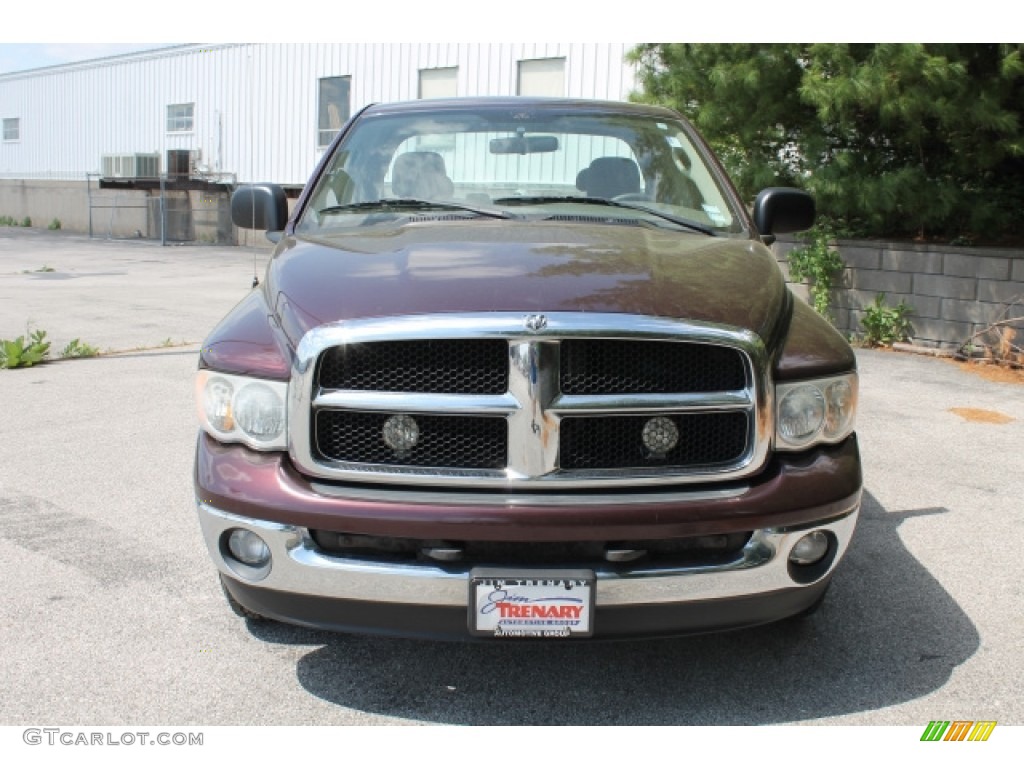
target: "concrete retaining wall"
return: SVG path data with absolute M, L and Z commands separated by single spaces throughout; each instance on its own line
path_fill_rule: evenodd
M 831 311 L 839 329 L 848 334 L 862 333 L 860 321 L 867 306 L 873 303 L 877 294 L 884 293 L 886 305 L 895 306 L 901 301 L 912 307 L 913 342 L 919 345 L 955 349 L 972 335 L 1003 316 L 1008 304 L 1020 301 L 1016 315 L 1024 314 L 1024 250 L 976 248 L 870 241 L 839 240 L 836 245 L 845 266 L 839 287 L 832 294 Z M 772 247 L 785 274 L 789 275 L 786 254 L 803 243 L 786 240 L 778 242 Z M 807 300 L 807 285 L 792 284 L 795 293 Z
M 167 191 L 164 200 L 164 212 L 161 216 L 159 191 L 99 189 L 97 183 L 51 180 L 0 180 L 0 216 L 10 216 L 20 223 L 28 216 L 34 227 L 46 228 L 56 219 L 64 230 L 90 234 L 103 238 L 132 238 L 161 239 L 161 223 L 166 226 L 166 240 L 178 242 L 234 244 L 236 240 L 230 217 L 229 195 L 225 192 L 187 191 Z
M 86 182 L 43 180 L 0 180 L 0 216 L 10 216 L 20 222 L 26 217 L 30 217 L 35 227 L 46 227 L 55 219 L 59 220 L 63 228 L 84 232 L 88 232 L 88 207 Z

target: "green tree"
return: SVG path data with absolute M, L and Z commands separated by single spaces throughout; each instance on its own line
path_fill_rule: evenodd
M 877 236 L 1020 237 L 1024 230 L 1019 213 L 1024 203 L 1024 44 L 643 44 L 629 54 L 639 69 L 643 90 L 636 99 L 672 106 L 693 120 L 718 153 L 746 198 L 768 184 L 793 184 L 805 187 L 817 197 L 819 210 L 852 232 Z
M 800 101 L 798 91 L 803 73 L 799 57 L 804 46 L 793 44 L 764 45 L 752 44 L 644 44 L 634 49 L 629 56 L 638 65 L 642 78 L 643 92 L 633 96 L 638 100 L 673 107 L 694 122 L 726 166 L 740 190 L 749 197 L 765 186 L 794 183 L 799 172 L 798 163 L 791 153 L 800 145 L 803 132 L 817 120 L 814 108 Z

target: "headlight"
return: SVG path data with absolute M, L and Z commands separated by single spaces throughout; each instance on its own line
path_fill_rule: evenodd
M 236 394 L 234 400 L 234 413 L 237 426 L 246 434 L 257 440 L 273 440 L 283 433 L 285 421 L 284 408 L 284 400 L 269 386 L 261 382 L 245 384 Z
M 781 450 L 800 450 L 820 442 L 833 443 L 842 440 L 853 431 L 857 397 L 857 375 L 854 373 L 825 379 L 777 384 L 776 389 L 776 446 Z
M 258 450 L 287 450 L 287 425 L 286 421 L 287 383 L 214 372 L 200 369 L 196 379 L 197 410 L 201 426 L 209 434 L 222 442 L 240 442 Z

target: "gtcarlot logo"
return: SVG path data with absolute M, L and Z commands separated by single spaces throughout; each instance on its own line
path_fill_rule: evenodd
M 84 731 L 56 728 L 28 728 L 23 731 L 22 738 L 25 743 L 32 746 L 40 745 L 55 746 L 202 746 L 204 733 L 129 731 L 115 732 Z
M 998 722 L 994 721 L 930 721 L 920 739 L 922 741 L 987 741 Z

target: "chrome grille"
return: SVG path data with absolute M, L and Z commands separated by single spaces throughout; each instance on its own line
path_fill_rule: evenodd
M 757 471 L 767 457 L 771 424 L 766 355 L 758 337 L 739 329 L 626 314 L 552 313 L 545 316 L 505 313 L 477 313 L 371 319 L 318 328 L 307 334 L 298 347 L 289 399 L 290 450 L 295 465 L 307 475 L 350 482 L 540 490 L 667 485 L 738 479 Z M 399 451 L 385 437 L 385 424 L 395 415 L 415 420 L 419 441 Z M 656 417 L 679 437 L 660 455 L 644 448 L 643 427 Z

